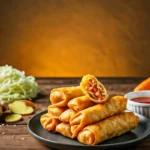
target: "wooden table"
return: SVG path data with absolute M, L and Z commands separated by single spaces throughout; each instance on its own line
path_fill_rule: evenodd
M 29 133 L 27 129 L 27 122 L 32 115 L 30 116 L 25 116 L 23 120 L 23 121 L 13 124 L 8 124 L 1 122 L 0 131 L 0 149 L 6 150 L 13 149 L 17 149 L 21 150 L 26 149 L 34 150 L 34 149 L 38 150 L 39 149 L 46 150 L 51 149 L 43 145 L 33 138 Z M 37 78 L 37 81 L 39 85 L 40 92 L 38 96 L 34 101 L 38 105 L 38 109 L 36 109 L 35 114 L 42 111 L 47 109 L 47 107 L 50 103 L 49 98 L 49 94 L 50 92 L 53 88 L 67 86 L 78 85 L 80 81 L 80 78 Z M 99 78 L 101 82 L 105 85 L 110 95 L 123 95 L 128 92 L 133 90 L 134 87 L 145 78 Z M 148 136 L 148 137 L 138 144 L 133 147 L 132 148 L 132 149 L 141 150 L 146 150 L 150 149 L 150 136 Z

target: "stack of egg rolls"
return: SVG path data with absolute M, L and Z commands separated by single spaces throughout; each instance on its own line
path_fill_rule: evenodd
M 76 112 L 68 107 L 68 102 L 74 98 L 79 97 L 84 95 L 83 91 L 81 90 L 80 86 L 76 86 L 78 87 L 67 87 L 57 88 L 52 90 L 50 96 L 50 100 L 52 104 L 53 105 L 48 106 L 47 111 L 49 111 L 45 114 L 41 116 L 40 121 L 43 128 L 48 131 L 57 132 L 61 133 L 63 135 L 71 138 L 72 134 L 71 133 L 71 127 L 69 122 L 72 115 L 76 113 Z
M 97 144 L 106 140 L 125 133 L 135 128 L 138 124 L 139 118 L 130 112 L 124 112 L 125 108 L 126 110 L 127 99 L 122 96 L 117 96 L 109 97 L 106 89 L 102 83 L 97 80 L 95 76 L 89 75 L 85 75 L 81 81 L 80 86 L 72 87 L 68 87 L 56 88 L 51 91 L 50 96 L 51 105 L 48 108 L 48 112 L 41 116 L 40 120 L 41 124 L 45 130 L 52 132 L 56 132 L 61 134 L 64 136 L 74 139 L 78 139 L 78 141 L 84 144 L 93 145 Z

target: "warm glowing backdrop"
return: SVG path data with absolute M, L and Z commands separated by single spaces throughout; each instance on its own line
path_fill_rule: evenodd
M 150 15 L 150 0 L 12 0 L 0 0 L 0 65 L 8 64 L 22 70 L 25 70 L 27 74 L 31 74 L 37 76 L 81 76 L 87 73 L 90 73 L 99 76 L 150 76 Z

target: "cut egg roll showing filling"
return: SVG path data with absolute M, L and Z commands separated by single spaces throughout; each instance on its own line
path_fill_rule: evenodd
M 84 93 L 85 94 L 89 96 L 91 100 L 95 102 L 96 103 L 101 103 L 107 100 L 108 96 L 107 90 L 106 89 L 103 84 L 98 81 L 97 78 L 92 75 L 88 74 L 89 75 L 85 75 L 82 79 L 80 85 L 80 86 Z
M 108 139 L 110 139 L 116 136 L 120 136 L 120 135 L 125 133 L 137 127 L 139 121 L 139 117 L 135 116 L 134 113 L 130 112 L 126 112 L 119 115 L 113 116 L 109 118 L 91 125 L 87 126 L 81 131 L 79 132 L 78 137 L 77 137 L 80 142 L 86 144 L 90 145 L 94 145 L 104 141 Z

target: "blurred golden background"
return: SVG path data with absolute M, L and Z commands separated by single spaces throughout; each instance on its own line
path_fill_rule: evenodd
M 0 0 L 0 65 L 8 64 L 26 72 L 25 74 L 43 77 L 76 77 L 84 75 L 88 73 L 98 76 L 150 76 L 150 69 L 149 65 L 150 59 L 150 0 Z

